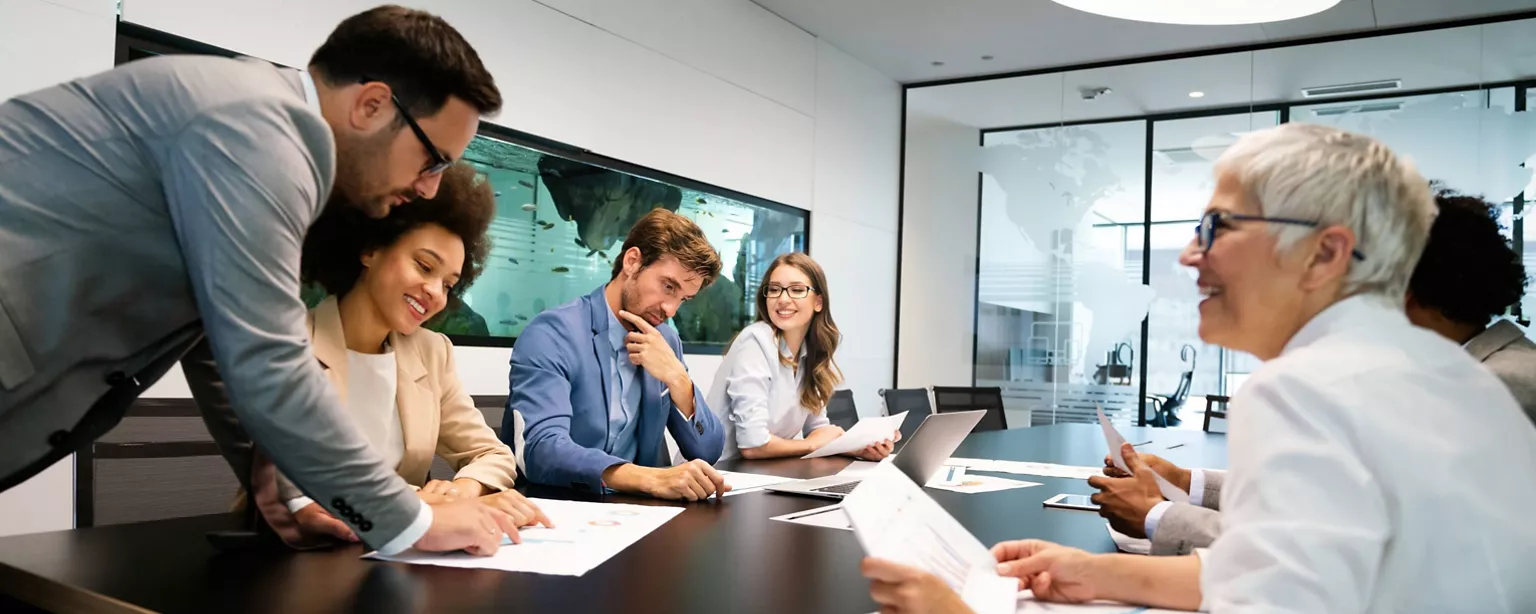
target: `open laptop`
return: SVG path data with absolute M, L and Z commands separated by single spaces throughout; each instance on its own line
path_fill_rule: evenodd
M 917 484 L 925 484 L 940 468 L 985 414 L 984 410 L 929 415 L 922 422 L 892 463 Z M 763 488 L 770 491 L 835 499 L 843 499 L 862 481 L 858 477 L 834 475 L 815 479 L 772 484 Z

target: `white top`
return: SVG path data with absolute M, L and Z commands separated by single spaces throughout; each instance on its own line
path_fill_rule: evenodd
M 788 349 L 776 340 L 773 327 L 765 322 L 755 322 L 741 331 L 727 352 L 705 401 L 726 426 L 723 459 L 739 457 L 739 449 L 760 447 L 770 441 L 770 435 L 785 439 L 797 439 L 829 423 L 824 410 L 815 414 L 800 404 L 800 383 L 804 373 L 782 363 L 778 356 L 788 355 Z M 799 357 L 805 356 L 803 345 Z
M 1229 442 L 1230 467 L 1221 494 L 1223 533 L 1202 556 L 1202 608 L 1213 611 L 1437 613 L 1452 612 L 1536 612 L 1536 588 L 1530 563 L 1536 560 L 1536 524 L 1530 521 L 1536 493 L 1536 432 L 1503 384 L 1454 343 L 1409 323 L 1400 307 L 1378 298 L 1354 297 L 1330 307 L 1302 328 L 1277 358 L 1262 365 L 1231 402 Z
M 394 352 L 390 350 L 380 354 L 366 354 L 347 350 L 347 398 L 345 404 L 349 415 L 370 445 L 383 459 L 388 467 L 398 467 L 404 455 L 403 429 L 400 421 L 396 397 L 398 371 Z M 308 497 L 299 497 L 287 502 L 289 509 L 296 512 L 314 501 Z

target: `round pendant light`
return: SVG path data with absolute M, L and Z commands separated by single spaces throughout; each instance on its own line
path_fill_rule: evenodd
M 1058 4 L 1079 10 L 1109 17 L 1146 22 L 1189 25 L 1231 25 L 1264 23 L 1282 21 L 1319 13 L 1338 4 L 1340 0 L 1053 0 Z

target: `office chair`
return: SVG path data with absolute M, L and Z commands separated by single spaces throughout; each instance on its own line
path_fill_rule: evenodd
M 961 411 L 984 410 L 987 412 L 974 429 L 975 432 L 1005 430 L 1007 427 L 1000 387 L 940 387 L 936 386 L 932 388 L 935 408 L 938 413 L 948 413 Z
M 1168 395 L 1148 395 L 1148 399 L 1153 402 L 1154 415 L 1147 421 L 1147 426 L 1160 427 L 1175 427 L 1182 423 L 1182 419 L 1178 418 L 1177 412 L 1187 400 L 1191 387 L 1197 359 L 1197 351 L 1192 345 L 1184 345 L 1180 350 L 1180 360 L 1188 363 L 1188 369 L 1181 374 L 1179 383 L 1174 392 Z
M 1231 398 L 1221 395 L 1206 395 L 1206 408 L 1202 430 L 1207 433 L 1226 433 L 1227 411 L 1226 407 Z M 1218 404 L 1222 406 L 1220 410 L 1214 408 Z
M 835 390 L 825 410 L 830 423 L 846 430 L 852 428 L 858 421 L 858 415 L 854 399 L 850 390 Z
M 923 388 L 913 389 L 883 389 L 879 391 L 886 408 L 886 415 L 893 415 L 903 412 L 909 413 L 902 423 L 900 430 L 903 442 L 910 439 L 924 419 L 932 413 L 928 390 Z

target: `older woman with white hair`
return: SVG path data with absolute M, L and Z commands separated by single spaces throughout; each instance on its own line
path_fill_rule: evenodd
M 1180 557 L 1097 555 L 1035 539 L 996 545 L 1000 574 L 1016 577 L 1041 600 L 1074 602 L 1103 599 L 1165 608 L 1273 612 L 1536 612 L 1536 584 L 1530 581 L 1530 564 L 1536 554 L 1536 489 L 1536 432 L 1503 384 L 1451 341 L 1408 323 L 1401 302 L 1435 214 L 1428 182 L 1374 139 L 1321 126 L 1289 124 L 1243 137 L 1216 164 L 1217 187 L 1181 262 L 1199 272 L 1201 339 L 1266 360 L 1231 402 L 1229 472 L 1220 496 L 1224 531 L 1208 550 Z M 935 577 L 888 561 L 865 559 L 864 570 L 883 612 L 966 611 L 964 604 Z

